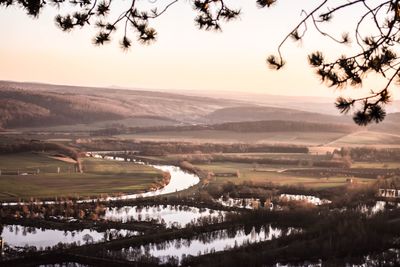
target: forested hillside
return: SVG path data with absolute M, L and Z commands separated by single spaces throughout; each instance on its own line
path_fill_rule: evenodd
M 4 89 L 0 91 L 0 114 L 1 112 L 0 120 L 1 126 L 5 128 L 17 127 L 58 125 L 67 124 L 82 123 L 102 120 L 119 119 L 126 117 L 129 110 L 120 106 L 114 100 L 88 96 L 67 94 L 59 94 L 48 92 L 36 92 L 20 90 L 10 90 Z
M 10 128 L 42 126 L 67 125 L 85 123 L 93 123 L 97 121 L 118 120 L 127 118 L 148 116 L 153 117 L 162 117 L 179 121 L 196 122 L 212 111 L 237 104 L 233 101 L 227 101 L 209 98 L 178 95 L 160 92 L 133 90 L 122 90 L 102 88 L 78 87 L 54 85 L 6 82 L 0 82 L 0 126 L 4 128 Z

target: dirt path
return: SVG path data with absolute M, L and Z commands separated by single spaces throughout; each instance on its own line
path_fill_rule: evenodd
M 48 156 L 49 158 L 61 161 L 68 163 L 71 163 L 76 164 L 77 162 L 77 161 L 73 159 L 68 157 L 54 156 Z

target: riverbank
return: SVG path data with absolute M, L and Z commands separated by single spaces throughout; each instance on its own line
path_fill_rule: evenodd
M 116 196 L 122 194 L 142 193 L 147 191 L 159 189 L 169 182 L 168 178 L 162 171 L 150 166 L 128 162 L 111 161 L 102 159 L 86 158 L 81 158 L 84 173 L 74 172 L 74 164 L 55 159 L 39 153 L 16 153 L 14 154 L 2 155 L 0 159 L 0 169 L 2 173 L 0 177 L 0 202 L 27 202 L 34 201 L 38 199 L 43 200 L 79 199 L 98 197 L 106 197 L 110 195 Z M 11 169 L 20 175 L 8 175 L 7 170 L 11 171 Z M 8 158 L 4 162 L 3 158 Z

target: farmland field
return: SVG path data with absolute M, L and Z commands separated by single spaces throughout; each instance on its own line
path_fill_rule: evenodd
M 99 88 L 95 90 L 75 88 L 71 95 L 58 92 L 54 87 L 52 92 L 8 89 L 0 119 L 0 203 L 22 201 L 23 205 L 0 205 L 0 238 L 5 239 L 6 258 L 0 257 L 0 266 L 18 266 L 18 260 L 33 265 L 47 264 L 47 259 L 60 255 L 74 256 L 78 265 L 89 255 L 98 263 L 108 267 L 116 259 L 120 261 L 117 265 L 141 264 L 179 266 L 178 259 L 157 257 L 140 259 L 136 262 L 128 262 L 125 257 L 138 252 L 136 248 L 160 248 L 166 244 L 169 256 L 185 248 L 195 251 L 198 240 L 214 239 L 225 248 L 220 252 L 185 258 L 182 266 L 208 266 L 214 256 L 220 255 L 225 259 L 235 258 L 241 250 L 248 252 L 250 258 L 260 258 L 279 255 L 294 255 L 304 247 L 316 260 L 336 252 L 338 247 L 343 247 L 345 256 L 355 247 L 364 249 L 355 257 L 363 257 L 379 251 L 382 247 L 397 247 L 391 240 L 399 234 L 399 199 L 389 198 L 390 202 L 384 201 L 387 194 L 400 187 L 400 136 L 396 131 L 397 116 L 390 120 L 390 132 L 377 128 L 354 126 L 350 117 L 341 117 L 273 107 L 248 106 L 230 101 L 165 94 L 128 91 L 110 92 Z M 235 233 L 235 242 L 246 236 L 256 236 L 272 226 L 282 228 L 281 233 L 288 233 L 297 228 L 300 232 L 259 243 L 227 250 L 226 234 Z M 49 240 L 57 246 L 43 250 L 35 245 L 30 236 L 37 238 L 43 235 L 50 236 Z M 64 238 L 76 233 L 88 232 L 86 241 L 70 248 L 70 242 Z M 222 266 L 248 266 L 249 260 L 227 264 L 218 259 Z M 11 247 L 19 238 L 33 247 L 15 248 Z M 99 244 L 91 243 L 90 238 L 95 236 L 94 231 L 101 233 Z M 118 196 L 145 192 L 139 198 L 126 198 Z M 139 237 L 120 235 L 124 231 L 142 233 Z M 64 233 L 61 240 L 52 234 L 55 230 Z M 150 165 L 163 165 L 161 169 L 169 172 L 170 176 Z M 53 203 L 33 203 L 41 200 L 57 200 Z M 378 244 L 378 248 L 370 249 L 363 244 Z M 358 245 L 348 241 L 359 240 L 359 236 L 365 236 Z M 106 196 L 114 196 L 113 201 L 103 201 Z M 170 245 L 172 240 L 179 240 L 179 246 Z M 89 199 L 94 201 L 63 201 L 68 200 Z M 331 266 L 345 266 L 336 262 Z M 127 160 L 109 160 L 113 157 Z M 136 164 L 136 160 L 149 165 Z M 276 262 L 287 263 L 276 258 Z M 325 249 L 320 255 L 320 247 Z
M 347 135 L 334 141 L 328 144 L 330 146 L 341 147 L 345 147 L 370 146 L 380 148 L 387 147 L 391 148 L 396 147 L 400 147 L 400 135 L 395 134 L 391 134 L 379 132 L 365 131 L 362 131 Z
M 344 136 L 344 133 L 326 132 L 248 132 L 244 133 L 221 130 L 202 130 L 198 131 L 171 131 L 133 134 L 121 135 L 116 136 L 123 139 L 131 139 L 153 141 L 177 141 L 198 142 L 221 143 L 265 143 L 307 145 L 319 145 L 333 141 Z
M 209 171 L 215 173 L 234 173 L 239 172 L 239 177 L 232 176 L 224 177 L 215 177 L 212 182 L 221 184 L 229 181 L 238 184 L 245 182 L 250 182 L 263 184 L 268 183 L 273 183 L 277 185 L 299 186 L 300 185 L 306 188 L 312 188 L 317 189 L 343 186 L 348 184 L 347 179 L 348 177 L 341 176 L 325 178 L 327 177 L 315 177 L 299 176 L 283 172 L 282 166 L 266 166 L 241 163 L 222 162 L 220 163 L 200 164 L 196 164 L 196 166 L 203 170 Z M 353 178 L 354 182 L 361 184 L 366 184 L 373 183 L 375 179 Z
M 36 198 L 49 198 L 67 196 L 89 196 L 105 194 L 140 192 L 148 190 L 158 182 L 162 182 L 162 176 L 161 172 L 151 167 L 125 162 L 118 162 L 87 158 L 82 161 L 84 173 L 74 173 L 74 164 L 63 161 L 53 159 L 44 154 L 20 153 L 0 157 L 0 168 L 3 174 L 0 177 L 0 200 L 15 200 L 19 198 L 25 199 Z M 29 174 L 27 175 L 3 175 L 5 173 L 18 170 L 19 168 L 20 174 Z M 31 172 L 36 172 L 40 167 L 40 174 L 31 174 Z M 60 174 L 56 173 L 59 166 Z

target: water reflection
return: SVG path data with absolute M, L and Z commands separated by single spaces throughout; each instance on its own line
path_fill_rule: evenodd
M 389 210 L 397 208 L 400 208 L 400 203 L 383 201 L 377 201 L 372 205 L 370 205 L 364 204 L 358 207 L 358 208 L 360 211 L 368 216 L 372 216 L 376 214 L 385 210 Z
M 226 207 L 242 208 L 247 209 L 256 209 L 260 207 L 261 205 L 260 200 L 257 198 L 233 198 L 221 196 L 220 198 L 215 201 Z
M 321 199 L 317 197 L 313 196 L 305 195 L 285 194 L 281 194 L 280 196 L 280 200 L 283 201 L 303 201 L 310 204 L 315 205 L 320 205 L 327 204 L 331 203 L 331 201 L 326 199 Z
M 391 248 L 383 252 L 369 255 L 358 258 L 357 257 L 348 259 L 347 258 L 348 262 L 342 263 L 341 266 L 352 267 L 357 267 L 390 266 L 400 266 L 400 249 Z M 317 262 L 311 262 L 307 261 L 299 263 L 286 263 L 284 264 L 280 263 L 276 263 L 273 267 L 301 267 L 305 266 L 310 267 L 319 267 L 327 265 L 328 266 L 333 266 L 333 265 L 323 261 L 321 259 Z M 334 265 L 337 266 L 338 264 Z
M 136 231 L 109 229 L 104 232 L 89 229 L 85 229 L 77 231 L 66 231 L 32 227 L 26 227 L 18 225 L 4 225 L 1 235 L 6 244 L 12 247 L 35 247 L 38 249 L 55 246 L 60 243 L 65 244 L 74 244 L 79 245 L 111 240 L 119 238 L 131 236 L 140 234 Z
M 37 267 L 89 267 L 89 265 L 85 265 L 80 263 L 72 262 L 61 262 L 63 263 L 49 264 L 40 265 Z
M 105 215 L 101 218 L 106 220 L 126 222 L 131 221 L 149 221 L 164 224 L 168 227 L 176 227 L 180 228 L 185 226 L 190 223 L 194 224 L 199 223 L 204 220 L 207 220 L 214 223 L 222 222 L 225 218 L 226 212 L 222 211 L 218 211 L 206 208 L 200 208 L 181 205 L 155 205 L 151 206 L 145 206 L 141 207 L 135 206 L 126 206 L 119 208 L 106 208 Z
M 249 209 L 267 208 L 271 210 L 275 209 L 276 210 L 280 208 L 278 205 L 274 205 L 269 199 L 262 204 L 259 198 L 234 198 L 222 196 L 215 201 L 222 205 L 227 207 L 231 207 Z M 300 201 L 308 203 L 308 204 L 317 205 L 329 204 L 332 201 L 325 199 L 321 199 L 317 197 L 313 196 L 304 195 L 286 194 L 281 194 L 279 197 L 279 201 L 283 202 Z
M 307 261 L 300 263 L 284 263 L 286 264 L 281 263 L 277 263 L 272 267 L 323 267 L 322 260 L 317 261 L 319 262 L 311 262 Z
M 166 262 L 173 258 L 178 262 L 180 262 L 188 255 L 194 256 L 226 250 L 236 247 L 261 242 L 288 235 L 298 230 L 292 228 L 284 229 L 274 228 L 269 225 L 267 226 L 262 226 L 257 228 L 253 227 L 239 229 L 225 230 L 220 230 L 201 234 L 190 239 L 176 239 L 159 243 L 152 243 L 138 247 L 132 247 L 118 251 L 109 251 L 110 255 L 133 261 L 153 257 L 158 258 L 160 262 Z

